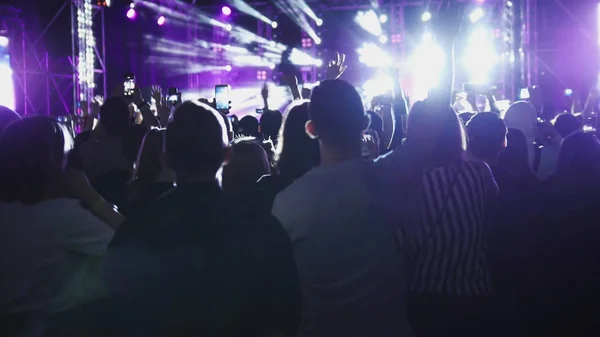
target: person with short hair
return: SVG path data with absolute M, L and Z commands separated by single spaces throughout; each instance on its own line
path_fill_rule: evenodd
M 249 137 L 235 139 L 231 147 L 231 157 L 227 164 L 223 166 L 223 190 L 225 194 L 243 199 L 252 199 L 248 202 L 251 202 L 257 197 L 258 191 L 256 183 L 263 176 L 271 173 L 270 164 L 266 152 L 263 147 L 255 138 Z
M 554 121 L 554 126 L 561 137 L 564 138 L 573 133 L 579 130 L 582 128 L 581 124 L 576 116 L 572 114 L 568 113 L 562 113 L 557 116 Z
M 271 140 L 276 147 L 278 140 L 277 138 L 282 124 L 283 117 L 280 111 L 274 110 L 268 110 L 267 108 L 261 116 L 260 119 L 259 131 L 263 134 L 265 140 Z
M 473 116 L 466 124 L 468 139 L 468 151 L 471 156 L 476 159 L 484 162 L 491 166 L 496 164 L 500 153 L 506 148 L 506 140 L 507 128 L 502 119 L 496 113 L 488 112 L 482 112 Z
M 309 118 L 305 125 L 306 132 L 310 138 L 318 140 L 320 151 L 320 165 L 313 168 L 276 196 L 272 213 L 281 221 L 291 240 L 303 290 L 305 308 L 298 336 L 411 336 L 404 305 L 404 290 L 401 272 L 402 261 L 395 237 L 394 227 L 378 210 L 375 183 L 370 179 L 378 176 L 372 163 L 362 159 L 362 131 L 367 127 L 368 123 L 360 96 L 352 85 L 340 80 L 326 80 L 314 88 L 308 108 Z
M 105 302 L 90 310 L 90 332 L 101 336 L 267 336 L 279 333 L 291 335 L 296 331 L 301 311 L 301 295 L 290 243 L 280 224 L 271 216 L 250 212 L 237 201 L 226 196 L 218 185 L 218 175 L 230 152 L 226 125 L 218 112 L 205 104 L 189 101 L 179 106 L 174 112 L 166 130 L 166 154 L 169 165 L 177 176 L 177 186 L 170 192 L 149 205 L 144 211 L 127 219 L 111 243 L 111 254 L 105 270 L 105 278 L 110 296 Z

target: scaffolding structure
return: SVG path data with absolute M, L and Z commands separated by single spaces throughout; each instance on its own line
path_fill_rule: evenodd
M 62 116 L 80 114 L 80 101 L 92 102 L 93 92 L 82 98 L 78 82 L 76 48 L 72 48 L 71 56 L 63 57 L 50 54 L 44 47 L 44 39 L 58 21 L 64 20 L 70 9 L 72 42 L 75 46 L 79 44 L 76 28 L 76 8 L 78 4 L 78 0 L 63 2 L 47 25 L 38 32 L 27 24 L 22 10 L 11 6 L 0 6 L 0 26 L 5 30 L 10 40 L 10 51 L 17 101 L 17 112 L 23 116 L 32 115 Z M 99 45 L 95 50 L 98 67 L 94 70 L 96 83 L 100 83 L 98 93 L 106 96 L 106 76 L 103 8 L 94 6 L 94 23 L 100 36 Z

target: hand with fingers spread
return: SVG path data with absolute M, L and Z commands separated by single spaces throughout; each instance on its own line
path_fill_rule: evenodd
M 160 86 L 155 85 L 151 87 L 151 96 L 155 101 L 156 106 L 158 107 L 158 106 L 163 104 L 163 99 L 162 90 L 160 87 Z
M 326 79 L 329 80 L 334 80 L 339 78 L 343 73 L 346 69 L 345 62 L 346 55 L 345 54 L 336 52 L 336 58 L 335 60 L 331 60 L 329 61 L 326 73 Z

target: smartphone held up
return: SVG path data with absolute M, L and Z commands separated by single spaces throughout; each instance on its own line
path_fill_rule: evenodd
M 216 85 L 215 88 L 215 105 L 217 110 L 222 112 L 227 111 L 231 108 L 229 107 L 230 101 L 230 86 L 225 84 L 226 85 Z
M 133 73 L 129 73 L 124 76 L 124 81 L 123 85 L 124 89 L 124 95 L 125 97 L 129 97 L 133 96 L 134 91 L 135 87 L 135 77 Z

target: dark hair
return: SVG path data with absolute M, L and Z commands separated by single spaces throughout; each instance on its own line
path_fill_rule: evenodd
M 554 122 L 554 126 L 557 131 L 563 138 L 581 129 L 581 125 L 577 117 L 572 114 L 568 113 L 562 113 L 557 116 Z
M 227 130 L 221 114 L 206 104 L 190 101 L 186 101 L 175 110 L 167 127 L 166 138 L 166 152 L 176 174 L 216 174 L 223 163 L 228 142 Z
M 600 177 L 600 142 L 594 134 L 578 131 L 566 137 L 562 143 L 557 164 L 556 176 L 573 181 L 579 181 L 583 183 L 588 179 L 591 184 Z
M 244 138 L 239 138 L 234 141 L 231 147 L 231 157 L 227 164 L 223 167 L 222 184 L 224 192 L 231 195 L 244 195 L 254 188 L 256 183 L 263 175 L 270 174 L 270 164 L 267 157 L 267 154 L 260 143 L 254 137 L 248 137 Z
M 66 127 L 54 119 L 43 116 L 36 116 L 23 119 L 12 123 L 0 137 L 0 201 L 5 202 L 20 202 L 28 204 L 33 204 L 46 199 L 59 182 L 66 165 L 67 153 L 73 148 L 73 141 Z
M 476 115 L 478 113 L 472 112 L 460 112 L 462 113 L 458 113 L 458 116 L 461 121 L 464 124 L 462 125 L 466 125 L 472 117 Z
M 149 130 L 143 138 L 135 164 L 132 178 L 137 180 L 142 184 L 148 184 L 153 182 L 159 175 L 163 168 L 163 164 L 162 160 L 165 131 L 164 129 L 153 128 Z
M 415 102 L 408 116 L 406 138 L 406 144 L 419 159 L 425 167 L 438 167 L 456 164 L 464 160 L 464 156 L 466 147 L 466 140 L 463 125 L 453 108 L 449 106 L 440 106 L 434 102 L 426 101 Z
M 476 157 L 480 159 L 496 158 L 503 149 L 506 142 L 506 137 L 507 129 L 503 121 L 498 114 L 491 112 L 482 112 L 473 116 L 466 125 L 468 141 L 468 151 Z
M 0 136 L 4 130 L 13 122 L 18 120 L 21 119 L 19 115 L 17 113 L 10 109 L 4 106 L 0 106 Z
M 277 141 L 277 137 L 282 124 L 282 120 L 283 118 L 281 112 L 272 110 L 266 110 L 262 115 L 260 119 L 260 126 L 261 132 L 265 135 L 265 139 L 270 138 L 275 142 Z
M 289 105 L 286 112 L 280 134 L 275 156 L 276 166 L 280 175 L 290 180 L 295 180 L 303 175 L 313 167 L 319 165 L 320 159 L 319 145 L 317 139 L 312 139 L 306 134 L 305 127 L 306 122 L 309 120 L 308 111 L 309 101 L 298 101 Z
M 121 97 L 111 97 L 106 99 L 100 109 L 100 122 L 103 126 L 107 134 L 113 136 L 122 136 L 126 130 L 131 124 L 129 108 L 127 102 Z
M 259 130 L 258 132 L 259 125 L 259 121 L 255 117 L 248 115 L 239 120 L 238 125 L 238 133 L 247 136 L 254 137 L 258 137 L 259 135 Z
M 510 173 L 519 180 L 537 180 L 531 169 L 529 158 L 529 149 L 528 142 L 523 132 L 514 128 L 508 128 L 506 137 L 507 141 L 507 145 L 504 151 L 498 156 L 498 165 Z
M 313 89 L 309 106 L 309 118 L 314 124 L 320 140 L 329 143 L 339 148 L 345 148 L 349 146 L 360 145 L 361 139 L 361 133 L 367 126 L 367 122 L 361 98 L 354 87 L 348 83 L 340 80 L 326 80 Z

